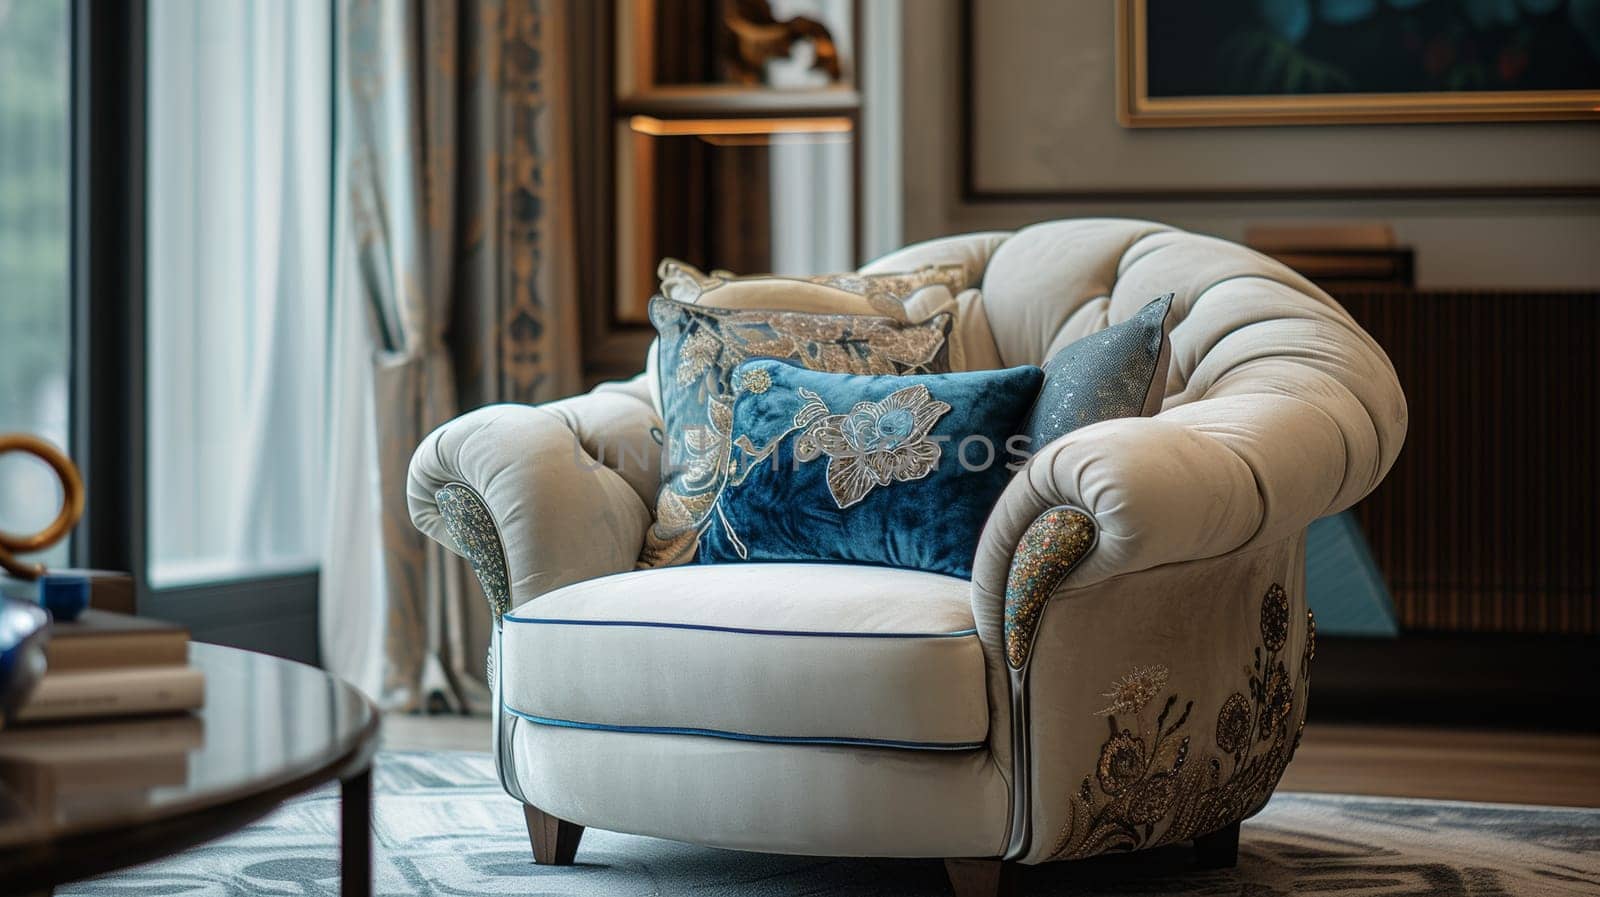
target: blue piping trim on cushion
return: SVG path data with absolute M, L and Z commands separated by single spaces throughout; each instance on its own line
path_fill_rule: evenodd
M 719 626 L 703 624 L 670 623 L 650 621 L 602 620 L 578 620 L 543 618 L 525 618 L 507 614 L 502 618 L 504 622 L 549 625 L 605 626 L 680 629 L 759 635 L 767 635 L 793 637 L 870 638 L 906 639 L 913 638 L 953 638 L 975 636 L 979 633 L 976 628 L 943 633 L 905 633 L 772 630 Z
M 536 716 L 503 705 L 504 711 L 535 724 L 574 729 L 641 734 L 665 734 L 709 737 L 740 741 L 782 744 L 853 746 L 948 751 L 974 750 L 983 746 L 985 742 L 955 743 L 941 743 L 862 738 L 758 735 L 709 729 L 677 727 L 599 724 Z

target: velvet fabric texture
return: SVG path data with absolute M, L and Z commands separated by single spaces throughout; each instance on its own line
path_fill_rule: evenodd
M 722 309 L 656 297 L 650 304 L 650 316 L 660 335 L 659 373 L 669 468 L 657 499 L 655 518 L 640 562 L 644 566 L 663 566 L 687 560 L 723 480 L 729 450 L 732 392 L 729 380 L 736 365 L 751 357 L 784 358 L 807 368 L 863 374 L 931 373 L 949 370 L 947 342 L 953 316 L 945 312 L 915 324 L 872 315 L 826 314 L 760 309 Z
M 989 513 L 1023 457 L 1015 440 L 1038 393 L 1044 374 L 1034 365 L 991 371 L 913 376 L 866 376 L 815 372 L 772 360 L 752 360 L 733 371 L 732 447 L 727 478 L 699 541 L 701 563 L 749 561 L 836 561 L 910 568 L 970 579 L 975 549 Z
M 1054 354 L 1044 365 L 1045 382 L 1026 427 L 1032 451 L 1083 426 L 1110 419 L 1154 415 L 1161 409 L 1171 348 L 1163 326 L 1175 294 L 1167 293 L 1147 303 L 1131 318 L 1070 343 Z

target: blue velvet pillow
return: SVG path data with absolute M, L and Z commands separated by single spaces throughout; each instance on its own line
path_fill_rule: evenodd
M 977 542 L 990 512 L 1022 458 L 1015 441 L 1037 396 L 1044 374 L 1034 366 L 980 372 L 901 376 L 831 374 L 808 370 L 774 360 L 751 360 L 733 370 L 732 449 L 727 477 L 699 543 L 701 563 L 744 561 L 837 561 L 909 568 L 970 578 Z
M 1151 301 L 1128 319 L 1082 338 L 1060 349 L 1044 364 L 1045 382 L 1025 430 L 1032 452 L 1078 428 L 1109 419 L 1152 415 L 1159 412 L 1164 395 L 1171 348 L 1163 326 L 1174 297 L 1170 292 Z

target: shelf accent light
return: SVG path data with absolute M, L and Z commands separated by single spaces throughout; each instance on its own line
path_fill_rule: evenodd
M 728 118 L 662 119 L 645 115 L 634 115 L 629 118 L 629 128 L 635 132 L 652 136 L 686 136 L 719 137 L 788 134 L 838 134 L 851 132 L 853 128 L 851 119 L 842 116 L 775 118 Z

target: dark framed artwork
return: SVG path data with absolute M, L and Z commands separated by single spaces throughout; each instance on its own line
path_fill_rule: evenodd
M 1600 0 L 1216 0 L 1117 0 L 1117 111 L 1120 124 L 1131 127 L 1195 127 L 1288 124 L 1402 123 L 1600 119 Z
M 918 4 L 927 19 L 955 10 L 958 66 L 950 82 L 960 106 L 950 109 L 960 123 L 957 167 L 963 203 L 1077 202 L 1082 201 L 1409 198 L 1600 197 L 1600 128 L 1564 121 L 1352 125 L 1337 127 L 1126 127 L 1120 123 L 1118 82 L 1129 54 L 1111 37 L 1127 33 L 1125 17 L 1134 11 L 1129 1 L 927 0 Z M 1260 0 L 1192 0 L 1183 4 L 1210 13 L 1238 7 L 1252 10 Z M 916 70 L 921 79 L 942 77 L 943 67 L 928 64 Z M 917 39 L 927 42 L 940 28 L 925 24 Z M 1499 3 L 1549 3 L 1555 0 L 1470 0 Z M 1174 0 L 1144 0 L 1151 10 Z M 1314 9 L 1343 0 L 1310 0 Z

